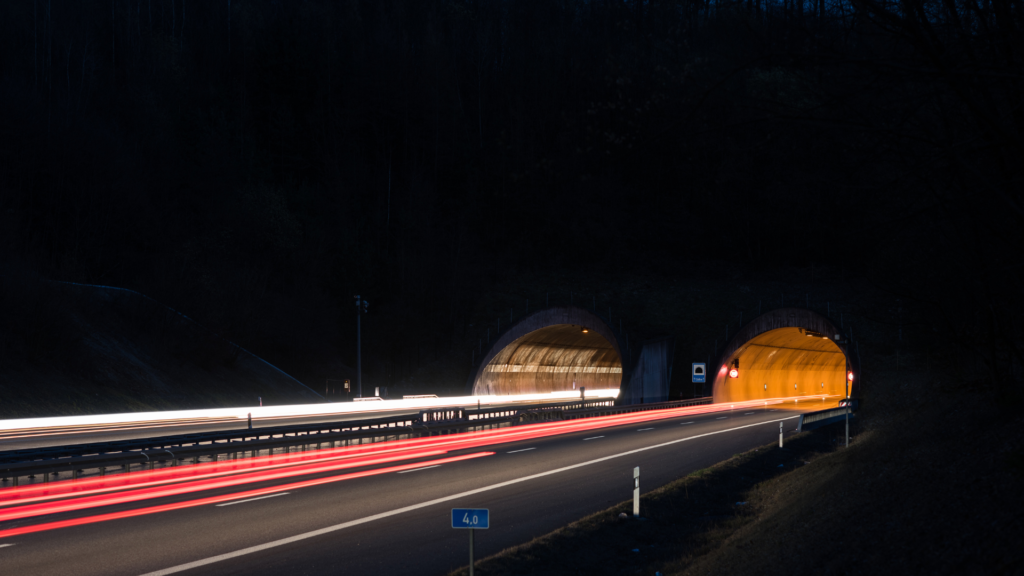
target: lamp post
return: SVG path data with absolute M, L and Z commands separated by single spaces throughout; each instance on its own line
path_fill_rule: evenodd
M 354 295 L 357 312 L 357 397 L 362 398 L 361 364 L 361 318 L 362 314 L 366 313 L 368 304 L 360 295 Z

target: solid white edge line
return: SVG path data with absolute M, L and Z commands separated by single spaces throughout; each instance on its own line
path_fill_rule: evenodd
M 532 450 L 536 449 L 535 447 L 531 447 L 531 448 L 522 449 L 506 452 L 509 454 L 515 453 Z
M 291 494 L 288 492 L 282 492 L 254 498 L 232 501 L 220 504 L 214 506 L 220 507 L 249 502 Z
M 281 546 L 359 525 L 481 493 L 539 478 L 634 454 L 700 438 L 792 419 L 799 418 L 798 415 L 785 418 L 751 424 L 714 432 L 710 432 L 624 452 L 584 462 L 459 493 L 354 520 L 270 542 L 188 563 L 144 574 L 140 576 L 164 576 Z
M 602 438 L 605 436 L 595 436 L 597 437 L 593 437 L 582 439 L 585 441 Z
M 440 465 L 432 465 L 434 466 L 430 466 L 419 468 L 408 470 L 397 472 L 399 474 L 409 473 L 412 472 L 420 471 L 428 469 L 440 467 Z

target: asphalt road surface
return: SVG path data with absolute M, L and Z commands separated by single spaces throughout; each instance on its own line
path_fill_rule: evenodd
M 320 484 L 253 499 L 248 498 L 7 537 L 2 532 L 16 527 L 77 518 L 251 490 L 254 484 L 75 512 L 0 522 L 0 574 L 20 575 L 165 574 L 339 574 L 438 575 L 467 564 L 468 533 L 450 528 L 451 507 L 490 508 L 491 529 L 476 531 L 476 554 L 479 559 L 632 497 L 633 467 L 639 466 L 642 493 L 753 447 L 777 441 L 780 420 L 788 433 L 796 429 L 798 410 L 794 409 L 749 409 L 669 418 L 455 451 L 427 458 L 404 470 Z M 437 459 L 484 452 L 495 454 L 432 466 Z M 808 402 L 800 411 L 822 408 Z M 274 487 L 273 480 L 256 487 Z

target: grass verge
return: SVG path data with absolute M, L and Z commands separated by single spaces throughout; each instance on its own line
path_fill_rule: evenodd
M 788 439 L 784 448 L 768 445 L 740 454 L 709 468 L 697 471 L 641 496 L 641 518 L 632 518 L 632 501 L 626 501 L 523 544 L 506 550 L 477 562 L 477 573 L 489 575 L 524 574 L 653 574 L 682 557 L 699 556 L 714 548 L 727 536 L 756 518 L 759 502 L 749 497 L 755 487 L 770 482 L 798 468 L 813 466 L 818 459 L 832 451 L 833 437 L 826 433 L 802 433 Z M 454 575 L 468 574 L 468 567 L 450 573 Z

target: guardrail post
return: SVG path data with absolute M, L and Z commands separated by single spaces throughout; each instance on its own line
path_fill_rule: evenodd
M 848 448 L 850 435 L 849 434 L 849 423 L 850 409 L 851 409 L 850 405 L 851 403 L 848 398 L 846 407 L 845 430 L 845 447 Z

